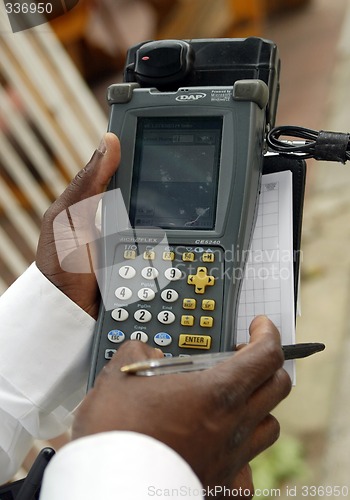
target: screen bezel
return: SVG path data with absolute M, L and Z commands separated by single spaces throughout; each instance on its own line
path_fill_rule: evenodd
M 110 189 L 120 188 L 126 206 L 129 208 L 132 188 L 137 124 L 139 117 L 181 117 L 185 116 L 212 117 L 222 117 L 223 122 L 222 129 L 220 157 L 220 173 L 218 185 L 215 224 L 213 230 L 192 229 L 188 230 L 166 229 L 166 233 L 179 238 L 202 238 L 211 239 L 223 236 L 229 212 L 229 206 L 234 195 L 234 181 L 237 174 L 237 164 L 239 160 L 239 150 L 235 133 L 238 128 L 238 121 L 231 109 L 213 106 L 209 108 L 205 106 L 187 107 L 186 109 L 173 106 L 160 107 L 134 108 L 126 111 L 124 117 L 122 126 L 119 135 L 122 145 L 122 155 L 120 165 Z M 144 231 L 149 235 L 157 230 L 138 228 L 138 232 Z
M 185 231 L 196 230 L 210 231 L 215 229 L 217 205 L 218 186 L 220 173 L 223 120 L 223 116 L 202 116 L 150 117 L 138 117 L 137 124 L 133 170 L 133 180 L 130 199 L 129 214 L 131 225 L 136 229 L 151 227 L 158 227 L 165 230 L 181 230 Z M 167 197 L 169 204 L 165 206 L 169 213 L 170 221 L 162 210 L 144 217 L 143 223 L 137 224 L 138 213 L 140 209 L 139 198 L 147 189 L 145 182 L 149 182 L 150 192 L 153 202 L 143 204 L 144 208 L 151 212 L 154 205 L 161 207 Z M 153 147 L 155 153 L 157 146 L 169 148 L 169 156 L 164 152 L 164 166 L 156 159 L 156 169 L 150 169 L 150 174 L 154 174 L 160 179 L 145 180 L 148 166 L 145 162 L 148 146 Z M 208 217 L 204 216 L 202 225 L 200 219 L 200 212 L 194 213 L 194 206 L 188 203 L 188 199 L 195 200 L 196 188 L 203 191 L 207 189 L 208 197 L 199 196 L 208 206 Z M 189 146 L 197 149 L 196 153 L 202 153 L 209 158 L 209 162 L 202 170 L 201 159 L 188 157 L 188 163 L 184 165 L 176 160 L 176 154 L 181 155 Z M 184 221 L 183 216 L 179 215 L 180 209 L 185 207 L 191 210 L 192 225 Z M 212 142 L 206 142 L 200 143 L 200 135 L 213 133 Z M 190 168 L 193 175 L 187 186 L 182 180 L 188 173 Z M 167 176 L 168 180 L 160 180 L 162 167 Z M 205 167 L 210 176 L 211 180 L 206 182 L 205 178 Z M 193 196 L 191 199 L 189 190 Z

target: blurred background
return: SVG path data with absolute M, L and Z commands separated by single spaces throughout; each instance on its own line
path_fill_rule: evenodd
M 260 36 L 277 42 L 282 63 L 280 96 L 276 124 L 305 126 L 309 128 L 345 131 L 350 129 L 348 106 L 348 84 L 350 73 L 350 9 L 349 0 L 176 0 L 80 0 L 78 6 L 63 16 L 36 29 L 12 34 L 3 10 L 0 22 L 0 295 L 34 259 L 42 214 L 80 168 L 84 165 L 98 145 L 107 125 L 106 87 L 121 80 L 125 54 L 129 46 L 148 39 L 233 37 Z M 327 351 L 312 358 L 297 362 L 297 383 L 290 396 L 275 412 L 281 423 L 282 433 L 279 443 L 253 463 L 257 486 L 263 489 L 280 488 L 280 498 L 287 496 L 288 489 L 305 485 L 350 486 L 349 471 L 350 434 L 347 419 L 350 409 L 348 381 L 350 375 L 347 360 L 350 352 L 348 319 L 350 254 L 350 173 L 344 165 L 308 161 L 307 185 L 304 212 L 300 298 L 301 314 L 297 321 L 297 342 L 320 341 L 326 343 Z M 36 454 L 35 448 L 24 464 L 24 472 Z M 67 438 L 62 437 L 52 443 L 58 448 Z M 320 489 L 314 497 L 325 496 Z

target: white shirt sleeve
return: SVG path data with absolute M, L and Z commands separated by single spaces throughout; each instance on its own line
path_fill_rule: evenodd
M 79 499 L 90 500 L 102 499 L 107 500 L 121 499 L 126 500 L 140 500 L 153 498 L 204 498 L 202 485 L 188 464 L 174 451 L 162 443 L 150 437 L 132 432 L 119 431 L 106 433 L 96 434 L 73 441 L 61 449 L 50 462 L 46 470 L 39 500 L 75 500 Z
M 71 412 L 85 395 L 91 342 L 95 321 L 77 305 L 61 292 L 32 264 L 28 269 L 0 298 L 0 414 L 1 418 L 0 435 L 0 484 L 6 480 L 14 473 L 30 447 L 31 437 L 46 439 L 56 436 L 67 430 L 71 422 Z
M 0 298 L 0 484 L 12 477 L 30 448 L 33 438 L 48 439 L 65 431 L 71 422 L 71 412 L 85 395 L 91 340 L 95 323 L 93 319 L 62 293 L 43 276 L 34 264 L 25 272 Z M 62 448 L 50 463 L 47 469 L 41 496 L 42 500 L 113 499 L 117 497 L 126 500 L 157 498 L 183 498 L 192 488 L 197 498 L 202 498 L 201 484 L 187 463 L 171 449 L 152 438 L 136 433 L 116 431 L 87 437 L 73 442 Z

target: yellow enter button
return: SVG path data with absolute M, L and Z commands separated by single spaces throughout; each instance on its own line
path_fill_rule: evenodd
M 204 349 L 209 350 L 211 346 L 211 342 L 212 338 L 210 336 L 204 335 L 196 335 L 180 334 L 179 341 L 179 347 L 186 348 L 191 348 Z

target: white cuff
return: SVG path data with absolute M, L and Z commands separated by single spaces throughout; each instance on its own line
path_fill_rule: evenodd
M 106 433 L 97 434 L 82 438 L 72 442 L 62 448 L 51 461 L 45 473 L 41 491 L 40 500 L 74 500 L 78 499 L 93 500 L 100 498 L 104 500 L 115 500 L 116 498 L 126 500 L 148 500 L 153 497 L 158 498 L 188 498 L 193 496 L 198 499 L 203 498 L 203 488 L 197 477 L 187 463 L 174 451 L 162 443 L 150 437 L 133 432 L 115 431 Z
M 0 394 L 1 408 L 19 421 L 33 436 L 45 438 L 63 431 L 65 426 L 64 420 L 84 396 L 88 371 L 91 342 L 95 321 L 84 311 L 59 290 L 32 264 L 24 274 L 0 297 L 0 309 L 1 328 L 0 335 Z
M 4 413 L 0 410 L 0 481 L 0 485 L 11 479 L 18 470 L 24 458 L 28 453 L 33 443 L 33 439 L 23 428 L 18 421 L 14 419 L 6 413 Z

